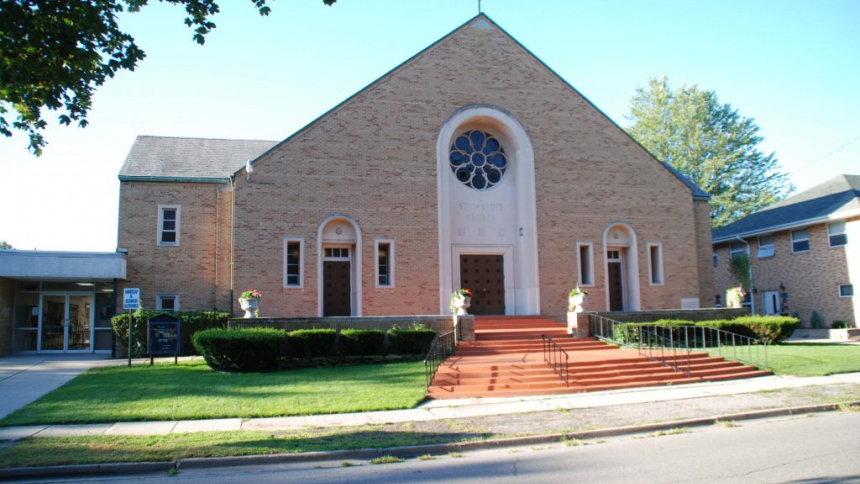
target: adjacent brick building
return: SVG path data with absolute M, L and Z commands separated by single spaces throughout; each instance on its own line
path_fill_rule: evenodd
M 751 302 L 758 314 L 798 314 L 804 327 L 811 327 L 813 311 L 817 312 L 824 328 L 831 327 L 834 322 L 842 321 L 853 327 L 857 327 L 860 302 L 854 295 L 854 289 L 860 280 L 860 175 L 841 175 L 786 199 L 759 212 L 713 232 L 714 253 L 713 257 L 718 301 L 724 303 L 726 291 L 739 285 L 729 270 L 732 255 L 748 254 L 751 262 L 753 285 Z
M 141 287 L 144 307 L 239 310 L 236 297 L 250 286 L 263 293 L 261 314 L 275 316 L 445 314 L 451 292 L 460 286 L 474 290 L 472 313 L 564 315 L 568 291 L 577 284 L 589 290 L 588 309 L 640 310 L 711 304 L 714 292 L 707 195 L 647 152 L 571 86 L 484 15 L 480 14 L 282 142 L 138 137 L 120 174 L 119 247 L 128 251 L 128 277 L 119 287 Z

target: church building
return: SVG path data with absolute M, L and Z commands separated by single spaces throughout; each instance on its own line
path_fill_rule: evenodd
M 449 314 L 451 292 L 461 287 L 473 291 L 471 314 L 541 315 L 562 318 L 567 309 L 567 293 L 577 285 L 588 292 L 586 310 L 634 311 L 711 305 L 715 297 L 708 195 L 648 152 L 574 88 L 485 15 L 481 13 L 281 142 L 138 136 L 121 170 L 118 246 L 127 256 L 127 275 L 116 288 L 140 287 L 144 308 L 185 310 L 226 309 L 241 314 L 236 299 L 250 287 L 262 293 L 260 316 L 281 317 L 419 315 Z

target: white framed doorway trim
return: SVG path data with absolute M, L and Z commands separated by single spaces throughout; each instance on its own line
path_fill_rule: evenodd
M 462 255 L 502 255 L 503 259 L 505 302 L 505 315 L 513 315 L 517 314 L 516 302 L 516 280 L 514 254 L 514 247 L 507 245 L 452 245 L 452 279 L 451 283 L 453 288 L 461 288 L 461 274 L 460 259 Z
M 37 338 L 36 354 L 80 354 L 93 353 L 95 334 L 95 293 L 82 291 L 43 291 L 39 296 Z M 43 338 L 45 302 L 45 297 L 60 297 L 64 298 L 63 309 L 63 349 L 43 349 Z M 69 349 L 71 300 L 74 297 L 88 298 L 89 308 L 89 347 L 85 349 Z M 33 353 L 31 352 L 20 352 L 23 353 Z

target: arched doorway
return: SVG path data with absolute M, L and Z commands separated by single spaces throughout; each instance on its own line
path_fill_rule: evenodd
M 318 308 L 319 316 L 361 316 L 361 232 L 357 223 L 352 218 L 342 215 L 330 216 L 320 224 L 318 235 Z
M 610 311 L 636 311 L 640 309 L 639 287 L 638 246 L 635 232 L 628 224 L 621 222 L 611 224 L 604 232 L 603 241 L 605 265 L 606 308 Z

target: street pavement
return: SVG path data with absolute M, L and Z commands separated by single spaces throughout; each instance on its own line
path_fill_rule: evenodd
M 736 426 L 715 426 L 686 429 L 667 435 L 644 434 L 613 437 L 603 442 L 580 442 L 575 445 L 556 444 L 478 451 L 374 466 L 368 461 L 358 460 L 202 469 L 179 469 L 179 473 L 73 479 L 53 478 L 48 481 L 26 481 L 31 482 L 80 482 L 123 483 L 127 482 L 201 484 L 225 484 L 237 482 L 269 483 L 300 482 L 304 484 L 401 483 L 419 484 L 440 482 L 471 484 L 519 484 L 536 482 L 557 483 L 581 482 L 657 484 L 705 482 L 717 484 L 836 483 L 860 483 L 860 412 L 833 412 L 824 414 L 776 418 L 741 422 Z

